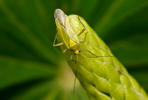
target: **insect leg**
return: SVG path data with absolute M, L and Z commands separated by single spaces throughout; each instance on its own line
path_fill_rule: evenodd
M 65 53 L 67 50 L 68 49 L 65 49 L 61 52 Z
M 73 93 L 75 93 L 75 91 L 77 79 L 76 77 L 78 72 L 78 68 L 76 68 L 74 81 Z M 76 58 L 75 63 L 75 65 L 77 60 L 78 62 L 78 56 L 76 54 Z
M 73 55 L 70 56 L 70 61 L 73 61 L 76 65 L 76 60 L 73 59 Z
M 80 41 L 80 43 L 81 43 L 85 42 L 88 32 L 87 33 L 86 31 L 85 36 L 83 41 Z
M 72 60 L 73 56 L 73 55 L 71 55 L 70 58 L 71 62 L 73 59 Z
M 77 77 L 76 79 L 77 72 L 77 70 L 74 77 L 74 82 L 73 93 L 75 93 L 76 83 L 77 79 L 76 81 Z
M 54 47 L 60 46 L 64 44 L 63 42 L 59 43 L 56 44 L 57 36 L 57 34 L 56 34 L 53 44 Z
M 82 31 L 77 35 L 80 36 L 86 29 L 85 25 L 84 25 L 78 15 L 78 20 L 79 20 L 83 27 Z M 86 37 L 88 32 L 86 32 L 85 35 L 84 40 L 80 41 L 81 43 L 85 41 L 86 39 Z
M 83 27 L 82 31 L 77 35 L 80 36 L 86 29 L 84 25 L 80 19 L 78 15 L 78 20 L 79 20 Z

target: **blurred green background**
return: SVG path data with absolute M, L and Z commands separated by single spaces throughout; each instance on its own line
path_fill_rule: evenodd
M 126 67 L 131 74 L 136 78 L 144 89 L 148 92 L 148 0 L 0 0 L 0 99 L 3 100 L 89 100 L 85 92 L 82 88 L 79 83 L 76 84 L 76 88 L 75 93 L 73 93 L 74 81 L 74 76 L 71 70 L 67 64 L 63 56 L 58 48 L 54 48 L 52 45 L 56 32 L 56 28 L 53 15 L 56 8 L 60 8 L 64 10 L 67 14 L 77 14 L 85 18 L 90 25 L 106 43 L 110 47 L 112 51 L 118 58 Z

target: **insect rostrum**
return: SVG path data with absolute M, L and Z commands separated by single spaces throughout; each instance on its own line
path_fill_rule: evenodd
M 57 28 L 57 36 L 56 38 L 58 41 L 57 45 L 54 40 L 54 46 L 60 46 L 63 53 L 69 64 L 76 76 L 79 80 L 81 84 L 87 92 L 89 96 L 90 100 L 148 100 L 146 93 L 144 91 L 137 82 L 127 71 L 124 67 L 113 55 L 107 45 L 99 38 L 95 32 L 87 23 L 83 18 L 77 15 L 71 15 L 67 16 L 62 10 L 58 9 L 56 9 L 55 14 L 55 20 Z

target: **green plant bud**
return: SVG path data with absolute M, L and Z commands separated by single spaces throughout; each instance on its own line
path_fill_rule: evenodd
M 58 9 L 56 9 L 55 14 L 55 20 L 57 28 L 57 37 L 59 44 L 53 44 L 56 46 L 61 46 L 61 49 L 67 61 L 81 84 L 88 94 L 90 100 L 148 100 L 147 94 L 144 91 L 133 77 L 129 74 L 125 68 L 117 59 L 112 53 L 108 47 L 98 36 L 95 32 L 87 23 L 83 18 L 78 16 L 79 15 L 71 15 L 67 16 L 62 10 Z

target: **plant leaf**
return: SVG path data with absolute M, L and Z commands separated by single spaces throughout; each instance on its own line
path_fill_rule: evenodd
M 50 62 L 55 63 L 56 58 L 55 55 L 57 53 L 53 53 L 52 50 L 53 49 L 48 48 L 48 41 L 47 34 L 45 35 L 46 32 L 45 32 L 42 30 L 43 28 L 37 25 L 42 25 L 42 22 L 40 18 L 41 17 L 34 12 L 37 12 L 33 10 L 32 5 L 28 6 L 32 8 L 25 9 L 21 9 L 24 7 L 21 7 L 26 5 L 26 3 L 31 4 L 24 1 L 25 3 L 19 2 L 14 8 L 13 3 L 15 2 L 10 2 L 4 1 L 2 0 L 0 3 L 1 12 L 0 12 L 2 16 L 3 22 L 0 26 L 3 26 L 3 24 L 4 22 L 4 26 L 5 26 L 6 26 L 6 22 L 10 28 L 9 28 L 9 33 L 10 33 L 18 40 L 28 45 L 28 46 L 32 51 L 38 55 L 43 59 L 45 59 Z M 1 28 L 5 31 L 7 31 L 8 29 L 6 27 L 3 27 Z M 22 13 L 26 16 L 20 16 L 21 14 Z M 31 9 L 34 11 L 26 11 L 29 10 Z M 38 15 L 34 17 L 32 17 L 34 16 L 32 15 Z M 37 17 L 37 16 L 39 16 L 39 18 Z M 52 48 L 54 47 L 50 46 L 49 47 L 53 47 Z M 41 21 L 41 24 L 38 23 L 40 23 Z M 25 14 L 26 13 L 28 14 Z M 33 19 L 30 19 L 31 18 Z M 36 30 L 37 29 L 39 30 Z
M 95 30 L 100 33 L 101 37 L 105 37 L 106 36 L 106 32 L 112 28 L 112 27 L 116 25 L 125 18 L 133 14 L 143 8 L 147 6 L 148 6 L 148 1 L 146 0 L 135 0 L 137 1 L 133 0 L 115 0 L 108 9 L 102 18 L 97 22 L 95 26 Z
M 145 34 L 139 34 L 129 37 L 126 39 L 121 40 L 117 41 L 114 43 L 110 44 L 110 45 L 112 49 L 112 50 L 115 54 L 121 61 L 122 62 L 128 66 L 137 66 L 139 65 L 139 67 L 143 67 L 141 66 L 140 65 L 147 65 L 148 63 L 148 52 L 147 54 L 148 48 L 147 44 L 148 42 L 148 38 L 147 40 L 148 35 L 147 33 Z M 137 41 L 138 40 L 140 41 Z
M 49 65 L 46 65 L 41 63 L 26 61 L 18 60 L 20 59 L 15 59 L 7 57 L 2 57 L 1 55 L 0 60 L 0 65 L 1 63 L 0 72 L 0 81 L 1 79 L 0 85 L 0 89 L 3 89 L 9 86 L 13 86 L 12 85 L 21 83 L 31 80 L 45 78 L 49 78 L 55 74 L 55 73 L 54 69 L 51 69 Z

